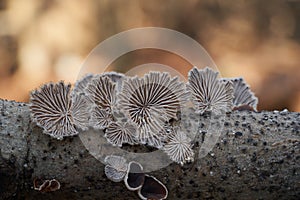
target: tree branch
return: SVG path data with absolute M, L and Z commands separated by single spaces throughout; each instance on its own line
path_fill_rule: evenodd
M 300 170 L 299 153 L 300 113 L 282 112 L 262 112 L 258 113 L 246 111 L 236 111 L 226 115 L 225 123 L 218 142 L 209 155 L 192 163 L 181 166 L 174 163 L 162 169 L 149 173 L 156 177 L 165 184 L 169 191 L 169 199 L 275 199 L 300 199 Z M 108 180 L 104 173 L 104 165 L 90 154 L 86 149 L 78 136 L 59 141 L 43 134 L 40 128 L 31 123 L 28 104 L 0 100 L 0 146 L 1 150 L 0 159 L 0 199 L 107 199 L 138 199 L 137 194 L 126 189 L 124 183 L 115 183 Z M 33 182 L 34 178 L 55 179 L 61 183 L 61 189 L 51 193 L 42 193 L 33 189 Z M 200 122 L 197 126 L 205 130 L 209 123 L 210 117 L 206 115 L 199 118 Z M 188 116 L 188 120 L 181 122 L 184 124 L 188 123 L 195 124 L 197 120 Z M 201 140 L 198 146 L 195 142 L 195 150 L 201 145 Z M 192 116 L 192 111 L 187 114 Z

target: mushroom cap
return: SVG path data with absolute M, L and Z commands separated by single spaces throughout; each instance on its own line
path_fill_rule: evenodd
M 59 190 L 61 186 L 59 182 L 57 180 L 54 179 L 50 180 L 49 192 L 50 191 L 54 191 Z
M 123 180 L 127 172 L 127 168 L 128 166 L 126 162 L 126 159 L 120 156 L 112 155 L 108 156 L 107 155 L 104 161 L 107 164 L 104 169 L 107 178 L 114 182 L 119 182 Z
M 109 77 L 111 80 L 112 81 L 116 83 L 123 79 L 125 76 L 124 74 L 112 71 L 110 72 L 105 72 L 101 75 Z
M 40 188 L 44 183 L 45 181 L 39 178 L 35 178 L 33 181 L 33 186 L 35 190 L 40 190 Z
M 106 76 L 110 78 L 112 82 L 116 83 L 116 87 L 117 91 L 121 91 L 123 79 L 125 78 L 125 75 L 121 73 L 113 72 L 114 71 L 110 72 L 106 72 L 101 75 Z
M 113 120 L 113 116 L 110 109 L 108 108 L 103 109 L 95 105 L 91 108 L 90 115 L 91 113 L 91 116 L 89 122 L 90 126 L 94 128 L 95 129 L 104 129 L 108 127 L 111 123 Z
M 88 74 L 84 75 L 81 79 L 77 80 L 74 86 L 72 93 L 72 95 L 75 94 L 85 94 L 85 91 L 89 83 L 94 77 L 96 75 L 91 74 Z
M 140 143 L 157 147 L 161 147 L 160 135 L 158 134 L 163 128 L 165 122 L 173 118 L 177 119 L 177 112 L 186 100 L 186 93 L 185 84 L 179 81 L 178 77 L 172 78 L 169 73 L 152 72 L 145 74 L 143 78 L 131 77 L 123 80 L 123 85 L 122 90 L 119 95 L 118 106 L 123 109 L 129 120 L 130 120 L 138 126 L 139 130 L 138 138 Z
M 36 178 L 35 177 L 33 184 L 34 182 L 34 189 L 39 191 L 43 193 L 46 192 L 52 192 L 60 189 L 60 183 L 56 180 L 55 179 L 49 180 L 44 180 Z
M 133 191 L 137 190 L 142 187 L 143 183 L 144 183 L 145 175 L 143 172 L 143 168 L 141 164 L 137 162 L 133 161 L 131 161 L 128 165 L 128 169 L 124 179 L 124 182 L 126 186 L 129 190 Z
M 73 93 L 72 97 L 71 113 L 73 120 L 74 125 L 82 130 L 87 130 L 89 125 L 90 111 L 91 104 L 86 95 L 77 93 Z
M 42 86 L 37 90 L 36 90 L 31 93 L 30 104 L 31 118 L 38 126 L 43 127 L 44 133 L 58 139 L 63 139 L 63 137 L 76 135 L 79 133 L 75 127 L 74 119 L 72 115 L 73 114 L 74 104 L 72 106 L 72 101 L 70 96 L 71 88 L 70 84 L 65 85 L 62 81 L 58 83 L 52 83 L 46 84 Z
M 194 160 L 194 152 L 191 147 L 191 142 L 190 138 L 187 137 L 185 133 L 177 128 L 173 128 L 171 133 L 169 136 L 168 141 L 163 148 L 163 151 L 169 156 L 171 160 L 182 165 L 186 163 Z
M 210 111 L 215 113 L 219 113 L 224 111 L 227 112 L 231 111 L 233 102 L 233 87 L 231 82 L 225 82 L 218 79 L 218 72 L 213 71 L 211 68 L 206 67 L 205 69 L 201 70 L 195 67 L 189 71 L 188 78 L 188 88 L 191 93 L 191 97 L 196 111 L 194 112 L 202 114 L 207 111 Z
M 141 199 L 146 200 L 150 199 L 159 200 L 166 199 L 168 195 L 168 191 L 164 184 L 163 184 L 158 180 L 154 177 L 149 175 L 145 175 L 144 183 L 142 187 L 139 189 L 138 194 Z
M 86 88 L 85 92 L 89 98 L 91 102 L 92 102 L 96 105 L 101 109 L 104 109 L 109 108 L 111 111 L 116 101 L 116 88 L 115 90 L 116 85 L 115 84 L 109 77 L 101 75 L 95 75 Z
M 105 131 L 105 136 L 109 143 L 113 144 L 112 145 L 121 147 L 123 145 L 122 144 L 126 143 L 131 144 L 131 145 L 136 144 L 137 138 L 137 131 L 136 126 L 129 122 L 111 122 Z
M 245 81 L 242 77 L 238 77 L 240 78 L 223 78 L 222 80 L 225 82 L 229 82 L 229 81 L 233 83 L 234 93 L 233 104 L 234 108 L 232 109 L 237 110 L 252 110 L 256 111 L 257 109 L 258 99 L 255 95 L 251 90 L 250 87 Z
M 39 187 L 39 191 L 43 193 L 48 191 L 48 189 L 50 186 L 50 181 L 49 180 L 45 180 L 41 186 Z

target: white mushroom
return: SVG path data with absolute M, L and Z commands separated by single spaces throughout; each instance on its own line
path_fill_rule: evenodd
M 120 147 L 125 143 L 132 144 L 130 145 L 136 144 L 137 138 L 137 131 L 136 126 L 135 126 L 128 122 L 112 122 L 107 128 L 105 131 L 105 137 L 107 138 L 108 142 L 115 146 L 119 146 Z
M 39 126 L 43 128 L 45 134 L 47 134 L 58 139 L 63 139 L 63 137 L 77 135 L 78 133 L 77 128 L 86 129 L 87 122 L 81 116 L 87 116 L 87 109 L 88 107 L 84 98 L 75 96 L 72 101 L 70 94 L 71 90 L 71 84 L 65 85 L 63 81 L 55 84 L 53 83 L 43 85 L 40 89 L 36 90 L 31 93 L 30 104 L 31 117 L 34 122 Z
M 123 180 L 127 172 L 127 169 L 128 165 L 125 158 L 124 158 L 120 156 L 112 155 L 108 156 L 107 155 L 104 161 L 106 164 L 105 168 L 104 168 L 107 178 L 114 182 L 119 182 Z
M 89 109 L 90 111 L 90 103 L 88 100 L 87 96 L 86 96 L 83 94 L 76 93 L 78 94 L 73 93 L 73 95 L 71 98 L 72 102 L 71 107 L 71 115 L 73 118 L 73 123 L 74 123 L 76 127 L 80 128 L 82 130 L 86 130 L 88 129 L 90 114 Z
M 72 93 L 73 94 L 79 93 L 80 94 L 85 94 L 85 91 L 89 83 L 94 77 L 94 75 L 92 74 L 86 74 L 86 75 L 81 78 L 82 79 L 77 80 L 74 86 Z
M 103 109 L 99 108 L 98 106 L 94 105 L 91 110 L 90 115 L 91 113 L 90 121 L 89 123 L 91 127 L 92 127 L 95 129 L 104 129 L 108 127 L 111 123 L 113 120 L 113 116 L 110 109 L 109 108 Z
M 158 147 L 158 148 L 162 146 L 159 133 L 163 128 L 165 122 L 173 118 L 177 119 L 177 113 L 182 105 L 186 100 L 186 95 L 185 84 L 179 81 L 178 77 L 171 78 L 171 76 L 167 73 L 151 72 L 142 78 L 135 77 L 124 79 L 122 90 L 119 96 L 118 106 L 123 109 L 129 119 L 139 127 L 138 138 L 140 143 Z
M 182 165 L 186 163 L 194 160 L 194 153 L 192 149 L 191 148 L 191 140 L 187 137 L 185 133 L 179 130 L 179 128 L 173 128 L 171 133 L 169 137 L 169 141 L 167 142 L 163 148 L 163 151 L 169 156 L 171 160 Z
M 89 83 L 86 89 L 86 93 L 92 102 L 97 105 L 100 109 L 104 109 L 109 108 L 111 111 L 116 101 L 116 92 L 115 88 L 116 86 L 114 82 L 112 82 L 110 78 L 106 76 L 100 75 L 96 75 Z
M 233 83 L 234 92 L 234 96 L 233 103 L 234 109 L 238 109 L 239 107 L 246 106 L 250 106 L 252 109 L 256 111 L 257 109 L 258 99 L 255 95 L 251 90 L 249 84 L 248 86 L 243 78 L 223 78 L 225 79 L 221 79 L 225 82 L 229 82 L 229 81 Z
M 122 86 L 122 82 L 125 77 L 124 74 L 115 72 L 106 72 L 101 75 L 106 76 L 110 78 L 112 82 L 116 83 L 116 87 L 117 91 L 121 91 Z
M 189 71 L 188 80 L 188 87 L 191 93 L 196 112 L 202 114 L 207 111 L 211 111 L 217 113 L 219 113 L 223 111 L 227 112 L 231 111 L 232 107 L 233 93 L 233 87 L 231 82 L 224 82 L 218 79 L 218 72 L 215 72 L 211 69 L 207 67 L 201 71 L 195 67 Z

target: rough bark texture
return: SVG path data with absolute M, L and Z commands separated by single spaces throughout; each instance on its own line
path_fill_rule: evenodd
M 263 112 L 257 113 L 246 111 L 236 111 L 226 115 L 226 122 L 220 138 L 210 154 L 204 158 L 182 167 L 174 163 L 163 169 L 149 173 L 163 182 L 169 190 L 169 199 L 281 199 L 300 199 L 300 151 L 299 138 L 300 126 L 300 113 L 282 112 Z M 0 105 L 0 199 L 139 199 L 136 193 L 127 190 L 123 182 L 115 183 L 108 180 L 104 173 L 104 165 L 90 154 L 83 145 L 78 136 L 58 141 L 42 133 L 40 128 L 31 123 L 29 109 L 27 104 L 1 100 Z M 56 178 L 61 184 L 61 190 L 49 193 L 41 193 L 33 189 L 33 181 L 36 177 L 48 179 Z M 205 129 L 209 120 L 207 115 L 200 118 L 199 127 Z M 193 118 L 189 118 L 189 123 L 195 123 Z

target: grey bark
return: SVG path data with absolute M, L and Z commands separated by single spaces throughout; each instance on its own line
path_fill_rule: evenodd
M 174 163 L 160 170 L 147 173 L 153 175 L 164 183 L 169 191 L 169 199 L 300 199 L 300 177 L 299 173 L 300 144 L 300 113 L 284 112 L 265 112 L 235 111 L 226 115 L 226 121 L 222 130 L 220 138 L 210 154 L 182 167 Z M 0 199 L 139 199 L 136 193 L 127 190 L 123 182 L 115 183 L 108 180 L 104 173 L 104 165 L 87 151 L 78 136 L 58 141 L 42 133 L 40 128 L 31 123 L 29 109 L 27 104 L 0 100 L 0 111 Z M 47 179 L 56 178 L 61 184 L 61 189 L 57 191 L 48 193 L 42 193 L 33 189 L 33 179 L 37 177 Z M 199 128 L 205 130 L 210 119 L 207 114 L 198 118 L 199 123 L 192 117 L 188 120 L 191 124 L 198 123 Z M 200 145 L 205 135 L 201 135 L 200 140 L 194 145 L 195 151 Z

